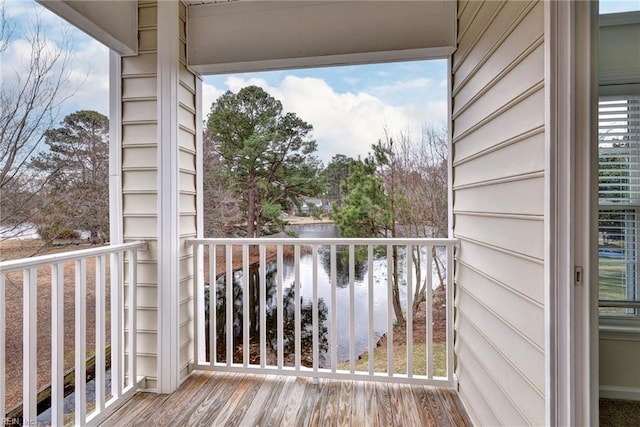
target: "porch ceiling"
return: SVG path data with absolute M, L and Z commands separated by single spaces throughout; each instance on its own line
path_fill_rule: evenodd
M 447 1 L 257 1 L 187 0 L 189 21 L 188 28 L 188 63 L 196 71 L 202 74 L 275 69 L 434 58 L 446 56 L 453 52 L 456 41 L 455 31 L 456 19 L 455 2 Z M 126 55 L 137 54 L 137 0 L 112 1 L 38 0 L 41 4 L 117 52 Z
M 201 74 L 272 69 L 420 59 L 445 56 L 453 52 L 455 44 L 455 2 L 445 1 L 372 1 L 352 2 L 306 1 L 302 2 L 283 1 L 253 2 L 234 1 L 189 6 L 188 60 L 191 67 Z

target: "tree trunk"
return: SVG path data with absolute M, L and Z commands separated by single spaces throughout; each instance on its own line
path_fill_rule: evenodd
M 411 255 L 414 260 L 414 267 L 416 274 L 415 290 L 414 294 L 413 303 L 412 307 L 414 316 L 417 312 L 420 304 L 425 298 L 425 294 L 427 282 L 426 277 L 423 284 L 422 282 L 421 265 L 420 247 L 416 247 L 414 252 L 413 249 Z
M 249 186 L 248 193 L 248 198 L 247 221 L 247 237 L 251 238 L 255 237 L 255 194 L 255 180 L 251 179 Z
M 392 283 L 392 287 L 393 301 L 392 301 L 397 323 L 400 326 L 404 326 L 405 320 L 400 301 L 399 292 L 399 285 L 398 262 L 398 254 L 397 247 L 393 246 L 392 252 L 393 262 Z
M 442 263 L 437 255 L 437 253 L 435 247 L 432 250 L 433 258 L 440 284 L 440 286 L 444 286 L 445 282 L 445 277 L 442 271 L 441 263 L 442 265 Z

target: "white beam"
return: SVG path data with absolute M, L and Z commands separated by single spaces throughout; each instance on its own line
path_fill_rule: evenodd
M 189 6 L 188 62 L 193 69 L 202 74 L 270 69 L 423 59 L 431 57 L 446 57 L 455 50 L 455 1 L 373 1 L 351 2 L 308 1 L 302 2 L 279 1 L 263 2 L 235 2 Z
M 137 1 L 128 0 L 112 1 L 95 0 L 91 1 L 65 0 L 36 0 L 43 6 L 113 50 L 123 55 L 132 55 L 137 53 L 138 46 L 137 31 Z
M 122 81 L 121 79 L 122 67 L 120 54 L 111 49 L 109 59 L 109 202 L 110 244 L 117 244 L 123 243 L 123 223 L 122 160 Z
M 596 144 L 594 129 L 597 118 L 594 108 L 597 95 L 594 50 L 596 46 L 594 34 L 597 9 L 587 2 L 560 2 L 545 2 L 545 95 L 546 101 L 545 124 L 546 163 L 545 184 L 545 314 L 546 425 L 589 425 L 597 423 L 597 376 L 594 371 L 598 359 L 593 337 L 597 336 L 591 316 L 597 316 L 597 305 L 594 300 L 598 280 L 591 280 L 595 271 L 593 246 L 594 236 L 594 222 L 593 192 L 597 193 L 597 185 L 588 166 Z M 576 267 L 583 268 L 580 282 L 576 278 Z
M 180 246 L 179 223 L 179 187 L 178 98 L 177 92 L 178 88 L 179 39 L 178 14 L 179 3 L 162 1 L 157 4 L 158 39 L 157 64 L 158 100 L 157 104 L 158 130 L 158 288 L 158 393 L 171 393 L 179 386 L 179 354 L 179 264 Z

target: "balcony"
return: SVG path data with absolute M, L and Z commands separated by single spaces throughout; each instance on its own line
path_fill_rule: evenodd
M 469 424 L 457 397 L 453 365 L 453 273 L 453 239 L 194 239 L 186 243 L 193 248 L 192 292 L 181 312 L 180 339 L 191 358 L 186 370 L 191 374 L 172 395 L 149 393 L 143 376 L 139 376 L 139 341 L 147 338 L 138 326 L 141 290 L 137 287 L 138 251 L 146 250 L 143 241 L 0 263 L 1 331 L 5 332 L 7 312 L 15 309 L 15 296 L 5 295 L 8 283 L 21 287 L 23 331 L 7 330 L 0 338 L 0 369 L 22 370 L 22 382 L 15 388 L 15 375 L 0 378 L 0 407 L 10 419 L 38 420 L 58 425 L 72 421 L 77 425 L 118 424 L 141 420 L 230 423 L 294 421 L 306 425 L 319 418 L 343 424 L 367 422 L 399 425 L 413 421 L 449 425 Z M 22 361 L 4 350 L 7 342 L 22 339 Z M 50 314 L 39 307 L 38 293 L 52 296 Z M 74 343 L 63 340 L 69 315 L 73 317 Z M 407 326 L 394 315 L 394 299 L 402 306 Z M 50 411 L 42 416 L 43 395 L 50 395 Z M 46 346 L 51 348 L 50 361 L 38 356 Z M 398 281 L 397 298 L 388 283 Z M 38 330 L 51 327 L 51 334 L 38 334 Z M 63 297 L 71 286 L 74 299 Z
M 260 425 L 294 425 L 409 426 L 427 425 L 432 426 L 472 426 L 455 391 L 442 387 L 345 380 L 298 378 L 273 375 L 233 374 L 228 373 L 199 371 L 191 375 L 176 392 L 170 395 L 159 395 L 148 393 L 139 393 L 105 421 L 104 425 L 216 425 L 251 426 Z

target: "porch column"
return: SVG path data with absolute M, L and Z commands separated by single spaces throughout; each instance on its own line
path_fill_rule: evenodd
M 157 61 L 157 77 L 158 99 L 157 105 L 158 123 L 158 150 L 157 154 L 158 176 L 158 335 L 158 392 L 169 393 L 178 387 L 179 344 L 179 320 L 178 285 L 180 277 L 179 265 L 180 247 L 179 187 L 180 183 L 178 160 L 179 152 L 178 129 L 178 104 L 177 100 L 178 78 L 178 3 L 160 1 L 157 5 L 157 38 L 158 42 Z
M 112 97 L 121 96 L 121 101 L 114 104 L 121 107 L 121 123 L 115 125 L 116 130 L 121 128 L 121 169 L 122 235 L 124 241 L 141 239 L 147 241 L 149 250 L 140 256 L 138 274 L 138 374 L 146 377 L 146 388 L 170 394 L 187 374 L 192 360 L 192 249 L 185 244 L 185 240 L 197 236 L 196 145 L 198 107 L 196 102 L 200 80 L 186 67 L 186 7 L 180 2 L 138 1 L 138 51 L 137 55 L 112 59 L 112 71 L 119 73 L 121 85 L 111 85 Z

